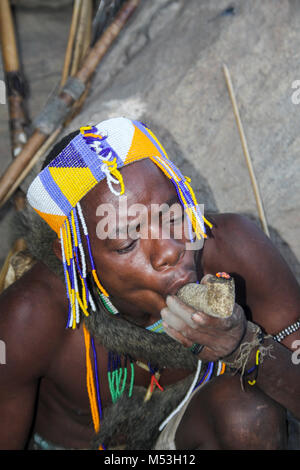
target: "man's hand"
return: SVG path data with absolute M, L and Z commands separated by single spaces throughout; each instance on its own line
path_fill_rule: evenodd
M 174 339 L 178 341 L 186 347 L 191 347 L 195 342 L 205 346 L 198 357 L 203 360 L 208 361 L 215 361 L 231 354 L 239 345 L 243 337 L 246 330 L 247 321 L 243 309 L 236 303 L 231 316 L 227 318 L 219 318 L 210 316 L 187 305 L 175 296 L 168 296 L 166 300 L 167 308 L 161 309 L 161 314 L 163 321 L 163 326 L 166 333 Z

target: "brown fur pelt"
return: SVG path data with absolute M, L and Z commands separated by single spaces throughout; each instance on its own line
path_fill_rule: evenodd
M 97 311 L 84 319 L 88 329 L 97 342 L 101 344 L 107 349 L 122 355 L 128 354 L 132 357 L 146 362 L 150 361 L 153 366 L 159 368 L 184 368 L 190 370 L 195 370 L 197 363 L 196 357 L 187 349 L 167 335 L 152 332 L 127 321 L 120 316 L 116 316 L 106 312 L 99 304 Z
M 25 239 L 28 249 L 35 259 L 46 264 L 49 269 L 57 275 L 65 282 L 64 279 L 63 267 L 61 262 L 55 255 L 52 247 L 54 241 L 57 237 L 56 233 L 52 230 L 50 228 L 47 224 L 34 210 L 27 206 L 24 210 L 16 213 L 12 225 L 12 239 L 21 238 L 21 237 Z
M 197 360 L 192 353 L 167 335 L 154 333 L 127 321 L 120 316 L 115 316 L 107 312 L 103 307 L 98 295 L 94 293 L 95 302 L 97 306 L 97 311 L 85 319 L 87 327 L 96 340 L 109 350 L 121 354 L 129 354 L 134 358 L 146 361 L 150 361 L 155 367 L 185 368 L 191 370 L 196 368 Z M 32 209 L 28 208 L 19 215 L 14 227 L 18 227 L 17 235 L 25 238 L 28 248 L 36 260 L 37 259 L 47 265 L 49 269 L 59 276 L 65 283 L 62 264 L 56 257 L 52 248 L 56 235 L 40 217 Z M 92 282 L 90 282 L 90 289 L 94 292 Z
M 128 390 L 125 390 L 124 394 L 115 404 L 105 411 L 103 420 L 101 424 L 100 432 L 96 435 L 92 443 L 92 449 L 98 449 L 100 444 L 104 444 L 107 449 L 118 448 L 123 444 L 126 450 L 151 450 L 154 446 L 159 434 L 159 427 L 162 422 L 173 410 L 185 396 L 190 386 L 194 375 L 190 375 L 189 377 L 173 385 L 166 388 L 163 392 L 157 389 L 154 392 L 150 401 L 144 402 L 144 397 L 147 389 L 140 387 L 134 387 L 132 398 L 128 398 Z
M 85 319 L 86 326 L 96 341 L 107 349 L 120 355 L 127 354 L 136 359 L 142 360 L 146 362 L 150 361 L 153 366 L 161 369 L 165 367 L 175 369 L 184 368 L 190 370 L 191 374 L 184 380 L 166 388 L 164 393 L 156 389 L 149 401 L 144 404 L 145 389 L 141 387 L 134 387 L 133 396 L 129 399 L 126 390 L 121 398 L 116 403 L 105 410 L 100 433 L 96 437 L 92 445 L 96 448 L 103 442 L 110 447 L 119 444 L 119 436 L 126 435 L 126 449 L 151 449 L 158 435 L 158 426 L 178 404 L 186 393 L 191 383 L 197 364 L 197 358 L 187 349 L 167 335 L 154 333 L 132 323 L 119 316 L 112 315 L 105 310 L 99 297 L 94 291 L 93 284 L 89 281 L 89 286 L 93 294 L 97 308 L 95 312 Z M 28 247 L 35 259 L 42 261 L 51 270 L 64 280 L 63 270 L 61 263 L 54 254 L 52 247 L 56 235 L 41 218 L 30 209 L 26 209 L 23 214 L 18 216 L 18 221 L 14 226 L 16 236 L 22 236 L 26 239 Z

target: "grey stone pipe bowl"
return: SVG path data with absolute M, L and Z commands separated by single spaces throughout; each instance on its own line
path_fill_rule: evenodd
M 235 301 L 235 287 L 234 280 L 231 276 L 229 279 L 208 274 L 203 277 L 200 284 L 192 283 L 187 284 L 180 289 L 177 293 L 178 298 L 188 305 L 213 317 L 226 318 L 231 316 Z

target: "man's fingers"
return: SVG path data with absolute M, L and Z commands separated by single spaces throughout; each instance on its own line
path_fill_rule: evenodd
M 177 315 L 179 317 L 187 324 L 192 328 L 193 328 L 197 327 L 193 321 L 192 316 L 197 312 L 194 308 L 187 305 L 175 296 L 167 296 L 166 302 L 169 308 L 168 310 L 173 313 Z
M 161 310 L 161 316 L 164 322 L 171 327 L 178 331 L 180 331 L 184 328 L 186 324 L 185 324 L 184 320 L 172 312 L 167 308 L 165 308 Z
M 179 342 L 184 346 L 186 347 L 190 347 L 193 345 L 194 341 L 187 338 L 178 331 L 167 324 L 163 323 L 163 326 L 166 333 L 175 340 Z
M 187 305 L 175 296 L 167 296 L 166 301 L 168 308 L 168 310 L 174 313 L 181 318 L 192 328 L 197 328 L 201 326 L 204 328 L 222 329 L 227 328 L 227 323 L 230 323 L 231 320 L 226 318 L 213 317 L 203 312 L 196 311 L 194 308 Z
M 204 329 L 197 327 L 196 322 L 192 328 L 183 320 L 174 313 L 167 308 L 161 310 L 161 314 L 163 321 L 163 325 L 165 332 L 169 328 L 172 332 L 177 334 L 176 339 L 182 342 L 179 338 L 183 337 L 193 342 L 198 342 L 202 344 L 208 344 L 215 343 L 216 339 L 220 334 L 214 329 Z

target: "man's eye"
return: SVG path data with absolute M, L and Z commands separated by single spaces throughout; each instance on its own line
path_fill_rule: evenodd
M 184 219 L 184 214 L 181 215 L 176 217 L 174 217 L 170 219 L 170 223 L 178 223 L 183 221 Z
M 137 241 L 138 240 L 133 240 L 131 243 L 123 248 L 115 250 L 120 254 L 123 254 L 129 252 L 134 248 Z

